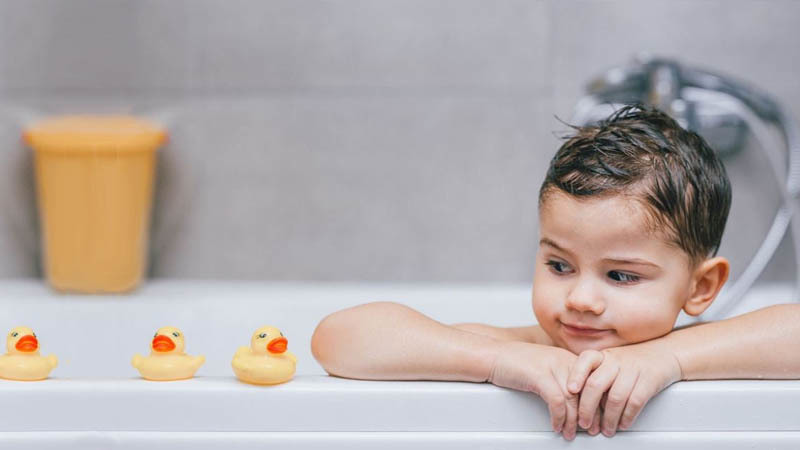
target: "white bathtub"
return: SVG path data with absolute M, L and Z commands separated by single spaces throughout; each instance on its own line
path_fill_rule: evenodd
M 679 382 L 650 401 L 631 430 L 609 438 L 581 433 L 571 444 L 550 430 L 548 408 L 537 396 L 482 384 L 455 382 L 394 382 L 349 380 L 327 376 L 311 355 L 309 341 L 315 325 L 329 312 L 378 299 L 405 303 L 442 322 L 486 322 L 506 327 L 533 323 L 528 285 L 410 285 L 152 281 L 130 296 L 66 296 L 54 294 L 40 280 L 0 281 L 0 333 L 17 325 L 30 325 L 39 337 L 43 354 L 55 353 L 61 361 L 49 380 L 29 383 L 0 380 L 0 448 L 149 449 L 168 446 L 172 449 L 252 449 L 276 445 L 294 448 L 419 448 L 498 449 L 563 448 L 590 441 L 593 449 L 654 448 L 800 448 L 800 381 L 746 380 Z M 229 365 L 236 347 L 248 344 L 251 332 L 264 323 L 280 327 L 289 340 L 289 349 L 298 356 L 298 373 L 290 383 L 269 387 L 256 387 L 237 382 Z M 129 364 L 133 353 L 146 353 L 155 328 L 173 324 L 184 331 L 188 354 L 204 354 L 208 360 L 193 380 L 170 382 L 144 382 Z M 778 285 L 754 289 L 738 312 L 789 300 L 791 287 Z

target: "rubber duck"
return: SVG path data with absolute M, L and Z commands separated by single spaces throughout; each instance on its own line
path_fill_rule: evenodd
M 57 357 L 51 354 L 46 357 L 40 356 L 38 339 L 32 329 L 22 326 L 13 328 L 7 336 L 7 354 L 0 356 L 0 378 L 23 381 L 33 381 L 46 379 L 51 371 L 57 364 Z
M 261 385 L 270 385 L 283 383 L 289 381 L 295 373 L 297 359 L 295 355 L 287 351 L 288 341 L 279 329 L 271 326 L 263 326 L 255 331 L 251 338 L 250 347 L 241 346 L 236 352 L 232 361 L 232 367 L 238 379 L 247 383 Z
M 137 354 L 132 358 L 132 364 L 140 373 L 143 378 L 154 381 L 168 381 L 192 378 L 194 374 L 205 361 L 205 356 L 192 356 L 184 353 L 185 346 L 183 333 L 176 327 L 167 326 L 157 330 L 151 344 L 151 354 L 147 358 Z

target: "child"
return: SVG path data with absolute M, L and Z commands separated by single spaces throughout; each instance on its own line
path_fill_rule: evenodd
M 312 336 L 312 354 L 329 374 L 348 378 L 406 380 L 454 380 L 480 382 L 538 394 L 548 405 L 554 430 L 572 441 L 579 425 L 595 436 L 601 429 L 607 437 L 630 426 L 648 400 L 669 385 L 679 380 L 725 378 L 799 378 L 800 358 L 796 349 L 800 336 L 800 305 L 777 305 L 724 321 L 672 330 L 680 310 L 696 317 L 709 307 L 729 276 L 729 262 L 716 255 L 730 208 L 731 190 L 724 167 L 700 136 L 683 129 L 667 115 L 639 104 L 622 108 L 597 126 L 577 127 L 552 160 L 539 195 L 540 242 L 535 264 L 532 303 L 538 326 L 502 328 L 477 323 L 444 325 L 400 304 L 385 302 L 369 303 L 333 313 L 322 320 Z

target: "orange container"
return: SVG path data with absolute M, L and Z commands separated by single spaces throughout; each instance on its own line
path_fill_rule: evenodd
M 51 118 L 28 127 L 23 134 L 24 141 L 34 149 L 38 205 L 40 220 L 44 270 L 50 285 L 58 291 L 88 293 L 118 293 L 133 290 L 139 285 L 147 268 L 149 227 L 155 176 L 156 150 L 166 142 L 167 132 L 158 125 L 130 116 L 100 116 L 82 115 Z

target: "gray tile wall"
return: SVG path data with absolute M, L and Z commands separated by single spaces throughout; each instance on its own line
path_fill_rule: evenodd
M 171 143 L 161 151 L 152 234 L 151 276 L 192 278 L 435 281 L 530 281 L 536 244 L 536 195 L 548 162 L 559 143 L 553 133 L 565 130 L 553 115 L 567 119 L 587 80 L 643 51 L 732 75 L 769 91 L 796 113 L 800 112 L 800 27 L 800 1 L 479 1 L 113 1 L 97 0 L 2 2 L 0 10 L 0 277 L 39 275 L 37 227 L 30 154 L 19 142 L 20 127 L 45 115 L 75 112 L 128 112 L 156 118 L 170 127 Z M 777 195 L 761 155 L 752 150 L 727 162 L 734 184 L 734 205 L 723 249 L 739 272 L 757 247 L 777 205 Z M 793 256 L 785 241 L 764 279 L 786 279 L 793 273 Z

